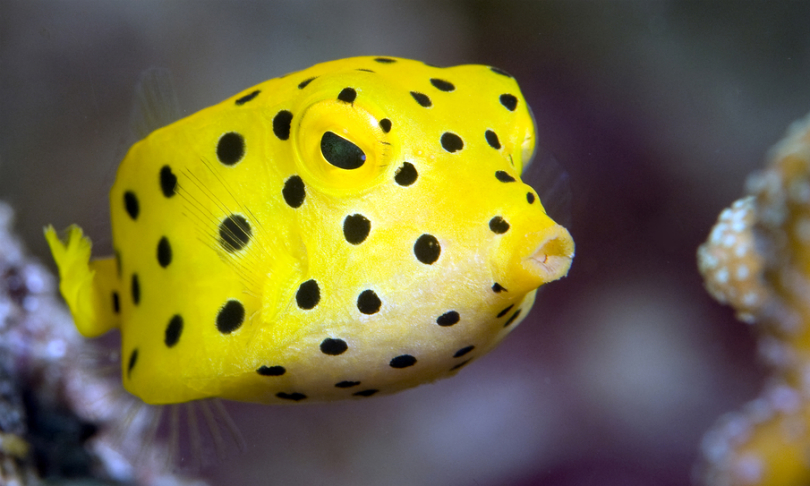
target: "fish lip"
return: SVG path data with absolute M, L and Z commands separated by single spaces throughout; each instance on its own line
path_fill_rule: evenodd
M 567 276 L 575 254 L 573 240 L 568 231 L 560 225 L 556 225 L 549 231 L 547 235 L 535 248 L 528 257 L 523 258 L 523 263 L 539 276 L 544 283 L 550 282 Z

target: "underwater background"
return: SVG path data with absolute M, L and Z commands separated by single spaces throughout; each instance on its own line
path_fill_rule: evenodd
M 810 2 L 409 1 L 69 2 L 0 0 L 0 199 L 16 209 L 16 229 L 34 254 L 53 269 L 41 227 L 80 224 L 104 252 L 110 245 L 107 193 L 126 147 L 135 81 L 142 70 L 155 65 L 171 69 L 181 105 L 188 115 L 262 81 L 327 60 L 369 54 L 399 56 L 444 66 L 471 63 L 494 65 L 515 75 L 536 117 L 539 141 L 570 174 L 573 198 L 570 230 L 578 247 L 569 277 L 542 289 L 531 315 L 500 347 L 453 378 L 391 396 L 356 402 L 284 407 L 227 404 L 248 444 L 200 474 L 212 484 L 447 485 L 636 486 L 689 484 L 703 435 L 720 415 L 757 396 L 767 371 L 757 361 L 754 333 L 704 291 L 694 255 L 722 209 L 742 194 L 746 175 L 762 166 L 767 150 L 782 137 L 790 123 L 810 112 Z

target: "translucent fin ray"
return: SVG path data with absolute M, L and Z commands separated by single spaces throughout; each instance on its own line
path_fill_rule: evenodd
M 572 193 L 569 175 L 562 167 L 552 153 L 542 147 L 537 147 L 533 160 L 526 168 L 522 175 L 523 181 L 535 189 L 547 213 L 554 221 L 563 226 L 570 229 L 571 225 L 572 199 Z
M 131 117 L 131 129 L 135 137 L 140 141 L 154 131 L 170 124 L 180 119 L 182 115 L 176 91 L 173 84 L 171 75 L 168 69 L 156 67 L 150 67 L 141 74 L 135 90 L 135 101 Z

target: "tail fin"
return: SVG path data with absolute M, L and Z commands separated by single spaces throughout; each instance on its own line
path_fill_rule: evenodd
M 116 265 L 113 258 L 90 261 L 92 243 L 75 224 L 67 229 L 65 239 L 60 239 L 52 226 L 45 227 L 45 235 L 60 273 L 60 290 L 69 307 L 78 330 L 84 337 L 96 337 L 118 326 L 119 282 L 116 271 Z

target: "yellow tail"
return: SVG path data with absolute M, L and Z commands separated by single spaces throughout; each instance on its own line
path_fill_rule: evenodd
M 65 239 L 60 239 L 52 226 L 45 227 L 45 235 L 60 273 L 60 290 L 72 314 L 78 331 L 86 337 L 95 337 L 105 333 L 114 327 L 118 327 L 119 282 L 114 258 L 90 261 L 92 242 L 84 236 L 80 227 L 73 225 L 67 229 Z

